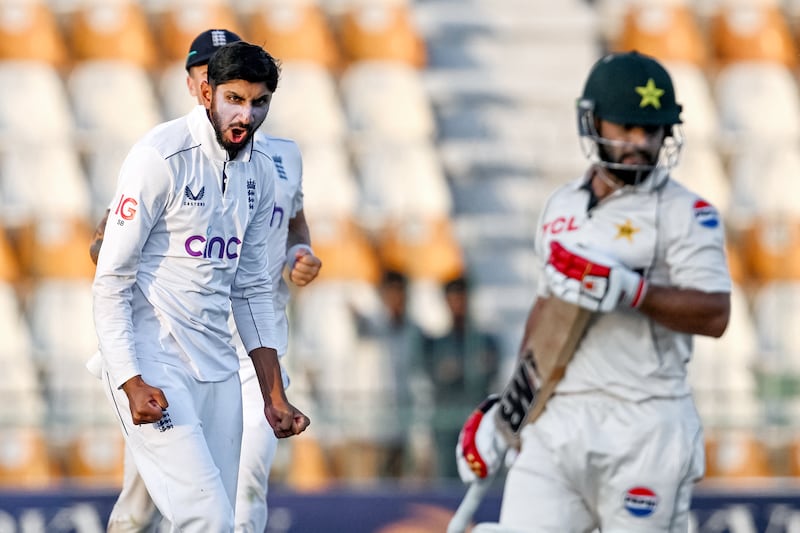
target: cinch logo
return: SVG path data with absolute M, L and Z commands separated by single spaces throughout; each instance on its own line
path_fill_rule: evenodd
M 139 204 L 136 199 L 122 195 L 121 196 L 115 211 L 115 215 L 119 215 L 123 220 L 129 221 L 133 219 L 136 213 L 135 207 Z
M 288 180 L 288 177 L 280 155 L 273 155 L 274 165 L 278 173 L 279 178 L 284 180 Z
M 205 186 L 201 187 L 197 194 L 194 194 L 189 187 L 190 186 L 186 186 L 184 191 L 186 200 L 183 203 L 183 205 L 188 206 L 204 206 L 205 202 L 200 201 L 204 198 L 205 192 Z
M 574 216 L 568 218 L 564 217 L 559 217 L 552 221 L 546 222 L 543 226 L 544 233 L 558 234 L 564 231 L 574 231 L 579 229 Z
M 697 200 L 693 207 L 694 215 L 699 224 L 705 227 L 712 228 L 718 227 L 719 219 L 717 211 L 711 204 L 703 200 Z
M 645 487 L 635 487 L 628 490 L 624 498 L 624 505 L 627 511 L 633 516 L 643 518 L 652 515 L 656 510 L 658 503 L 658 495 L 652 490 Z
M 225 238 L 217 236 L 207 238 L 201 235 L 193 235 L 186 239 L 185 244 L 185 249 L 188 255 L 193 257 L 214 258 L 222 259 L 226 257 L 231 260 L 239 257 L 238 251 L 238 247 L 241 243 L 240 239 L 236 237 L 232 237 L 226 240 Z

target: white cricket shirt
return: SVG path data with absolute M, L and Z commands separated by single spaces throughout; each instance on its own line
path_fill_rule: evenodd
M 537 229 L 536 250 L 541 269 L 548 256 L 551 240 L 586 246 L 616 258 L 632 269 L 641 273 L 654 285 L 672 286 L 710 292 L 730 292 L 731 284 L 725 252 L 723 224 L 715 208 L 661 171 L 656 171 L 640 186 L 618 190 L 589 210 L 590 193 L 587 188 L 587 175 L 561 187 L 550 196 L 541 215 Z M 556 390 L 561 393 L 601 390 L 635 401 L 655 397 L 674 397 L 691 394 L 685 373 L 692 349 L 692 336 L 672 331 L 632 309 L 619 309 L 612 312 L 596 314 Z M 547 295 L 546 283 L 539 287 L 540 294 Z
M 246 350 L 276 346 L 271 283 L 268 266 L 268 242 L 274 197 L 275 166 L 269 156 L 251 144 L 230 161 L 218 142 L 204 108 L 199 106 L 186 116 L 157 126 L 132 148 L 121 168 L 116 194 L 110 213 L 93 285 L 95 321 L 101 352 L 115 385 L 119 386 L 139 372 L 138 361 L 146 359 L 184 367 L 199 381 L 222 381 L 238 370 L 239 363 L 232 345 L 228 319 L 231 307 Z M 223 194 L 223 171 L 228 181 Z

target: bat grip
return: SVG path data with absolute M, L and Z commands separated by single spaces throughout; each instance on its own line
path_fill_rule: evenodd
M 486 478 L 477 480 L 471 483 L 467 491 L 447 527 L 446 533 L 465 533 L 472 521 L 473 516 L 480 504 L 492 483 L 494 476 L 487 476 Z

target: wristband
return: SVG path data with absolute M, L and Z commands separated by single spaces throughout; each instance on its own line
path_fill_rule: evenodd
M 307 250 L 309 254 L 314 255 L 313 250 L 309 244 L 304 243 L 300 243 L 292 246 L 287 250 L 286 257 L 286 261 L 289 271 L 293 270 L 296 260 L 296 255 L 298 251 L 303 250 Z

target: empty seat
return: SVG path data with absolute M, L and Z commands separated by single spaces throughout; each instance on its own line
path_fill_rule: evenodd
M 48 150 L 53 142 L 62 143 L 71 139 L 75 125 L 67 91 L 57 70 L 47 63 L 25 60 L 2 60 L 0 64 L 0 138 L 5 149 L 15 146 L 29 150 L 32 145 Z M 24 95 L 25 99 L 36 105 L 20 105 L 19 101 L 20 95 Z
M 347 131 L 347 124 L 333 75 L 323 67 L 312 62 L 286 61 L 281 64 L 281 77 L 278 88 L 274 95 L 268 116 L 261 128 L 268 133 L 293 139 L 302 144 L 309 142 L 343 142 Z
M 125 442 L 118 424 L 106 424 L 97 426 L 88 425 L 81 427 L 69 440 L 65 445 L 62 459 L 64 466 L 64 474 L 72 482 L 82 486 L 103 487 L 118 487 L 122 485 L 124 470 L 124 458 Z M 104 405 L 109 411 L 113 408 L 109 405 Z
M 702 32 L 690 3 L 686 1 L 675 1 L 673 2 L 632 2 L 628 4 L 620 33 L 612 48 L 619 51 L 636 50 L 665 61 L 683 61 L 702 67 L 707 66 L 708 54 Z
M 319 280 L 359 280 L 370 283 L 376 283 L 380 277 L 381 267 L 377 253 L 369 237 L 365 231 L 354 218 L 346 216 L 324 215 L 312 215 L 310 211 L 307 216 L 312 233 L 312 240 L 315 253 L 320 259 L 324 265 L 319 274 Z
M 57 479 L 57 472 L 55 466 L 51 461 L 49 448 L 46 435 L 42 428 L 32 427 L 19 427 L 3 424 L 0 428 L 0 487 L 16 490 L 23 488 L 44 488 L 52 484 Z
M 197 99 L 189 93 L 187 86 L 187 78 L 188 74 L 185 68 L 185 60 L 175 60 L 166 65 L 159 73 L 156 80 L 156 88 L 161 106 L 162 114 L 165 120 L 170 120 L 187 114 L 194 106 L 198 105 Z M 272 117 L 272 108 L 269 116 Z
M 281 61 L 301 61 L 314 63 L 332 72 L 339 68 L 341 60 L 336 41 L 327 17 L 318 3 L 313 0 L 292 1 L 282 0 L 273 0 L 259 5 L 258 9 L 245 17 L 245 38 L 251 42 L 261 45 L 272 55 Z
M 91 204 L 91 192 L 78 155 L 74 148 L 67 143 L 54 143 L 38 157 L 32 157 L 29 151 L 15 150 L 7 153 L 0 161 L 0 185 L 6 209 L 4 216 L 8 226 L 20 226 L 31 225 L 42 219 L 81 219 L 89 216 Z
M 730 479 L 741 478 L 766 477 L 774 475 L 774 470 L 770 461 L 769 448 L 753 431 L 743 430 L 719 430 L 708 433 L 706 439 L 706 478 L 725 478 Z
M 798 49 L 788 23 L 783 14 L 782 7 L 778 1 L 770 0 L 754 2 L 721 2 L 710 21 L 709 32 L 714 54 L 720 66 L 742 61 L 759 61 L 772 62 L 792 69 L 797 66 Z
M 44 63 L 56 68 L 65 68 L 68 62 L 68 49 L 55 16 L 45 0 L 6 0 L 0 6 L 0 60 L 31 60 Z M 46 100 L 39 103 L 47 104 Z
M 753 143 L 795 142 L 800 136 L 800 122 L 794 119 L 800 114 L 800 97 L 796 81 L 792 71 L 783 64 L 760 61 L 739 61 L 728 65 L 720 70 L 713 81 L 712 86 L 720 120 L 720 127 L 724 142 L 730 145 L 730 152 L 742 151 Z
M 358 212 L 369 227 L 379 229 L 387 225 L 398 223 L 411 218 L 443 219 L 448 217 L 452 208 L 452 199 L 448 184 L 434 147 L 429 142 L 389 143 L 371 142 L 360 145 L 355 151 L 355 164 L 363 195 L 363 203 Z
M 384 226 L 377 236 L 377 244 L 382 263 L 388 268 L 404 272 L 411 278 L 428 279 L 444 282 L 458 277 L 464 270 L 464 261 L 461 246 L 456 237 L 452 224 L 448 218 L 413 216 L 409 215 Z
M 367 60 L 389 60 L 404 63 L 415 68 L 422 68 L 427 60 L 424 40 L 415 25 L 410 6 L 407 2 L 400 1 L 379 2 L 355 2 L 347 6 L 339 21 L 339 32 L 343 53 L 350 63 Z
M 73 57 L 76 61 L 101 60 L 124 61 L 145 69 L 155 68 L 159 61 L 155 39 L 143 6 L 132 0 L 109 1 L 99 0 L 87 0 L 76 8 L 70 15 L 67 22 L 67 34 Z M 111 90 L 108 86 L 101 83 L 94 86 L 93 95 Z
M 22 273 L 20 267 L 16 251 L 4 228 L 0 228 L 0 283 L 8 283 L 12 284 L 20 281 Z M 3 204 L 0 201 L 0 206 Z
M 419 72 L 406 65 L 384 61 L 362 61 L 350 65 L 340 78 L 340 84 L 344 107 L 351 133 L 358 138 L 385 138 L 391 140 L 432 140 L 435 134 L 435 119 Z
M 669 72 L 675 88 L 677 101 L 683 106 L 681 116 L 683 121 L 682 127 L 689 143 L 716 143 L 719 135 L 719 118 L 710 83 L 705 71 L 695 64 L 684 61 L 663 61 L 664 66 Z

